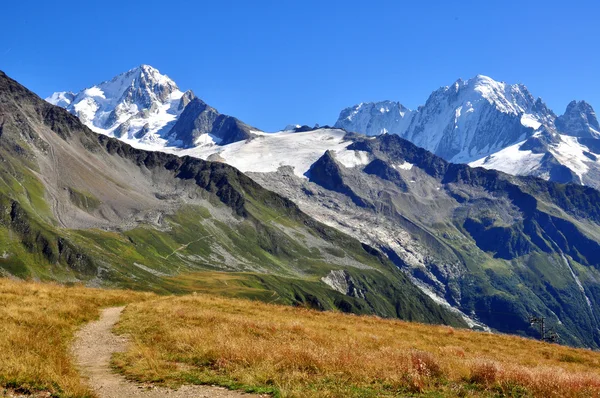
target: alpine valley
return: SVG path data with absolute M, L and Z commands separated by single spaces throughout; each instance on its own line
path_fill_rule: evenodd
M 284 131 L 269 134 L 216 110 L 150 66 L 143 65 L 78 93 L 55 93 L 45 102 L 3 74 L 0 78 L 0 147 L 2 159 L 2 272 L 9 275 L 166 291 L 190 291 L 231 275 L 236 282 L 235 289 L 225 283 L 220 292 L 313 307 L 456 325 L 536 337 L 528 315 L 544 316 L 566 344 L 600 348 L 600 193 L 592 187 L 598 187 L 599 126 L 592 108 L 584 102 L 573 102 L 559 118 L 521 85 L 512 86 L 481 76 L 435 91 L 424 105 L 414 112 L 395 102 L 364 104 L 344 110 L 334 128 L 291 127 Z

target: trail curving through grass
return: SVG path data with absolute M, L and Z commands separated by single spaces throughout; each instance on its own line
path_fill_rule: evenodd
M 112 371 L 110 364 L 111 358 L 114 353 L 125 351 L 128 343 L 126 338 L 112 333 L 112 329 L 119 319 L 124 307 L 111 307 L 103 310 L 100 319 L 89 323 L 79 330 L 76 335 L 72 351 L 82 375 L 86 380 L 89 386 L 99 398 L 115 398 L 130 397 L 159 398 L 163 397 L 182 398 L 200 397 L 205 398 L 231 398 L 250 397 L 254 395 L 228 390 L 222 387 L 195 385 L 185 385 L 176 390 L 150 385 L 144 385 L 129 381 Z

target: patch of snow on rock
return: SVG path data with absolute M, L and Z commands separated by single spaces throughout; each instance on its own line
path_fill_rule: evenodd
M 348 168 L 352 168 L 363 165 L 367 165 L 371 160 L 369 152 L 361 151 L 349 150 L 345 148 L 344 149 L 337 151 L 335 155 L 336 160 Z
M 529 114 L 523 114 L 521 118 L 521 123 L 523 126 L 530 127 L 536 130 L 541 126 L 541 124 L 533 115 Z
M 540 165 L 544 154 L 536 154 L 529 150 L 521 150 L 519 149 L 524 142 L 521 142 L 508 147 L 484 158 L 469 163 L 469 166 L 474 167 L 482 167 L 488 169 L 493 169 L 516 175 L 527 175 Z
M 408 162 L 404 162 L 401 164 L 397 164 L 393 165 L 394 168 L 404 170 L 410 170 L 412 169 L 414 165 Z

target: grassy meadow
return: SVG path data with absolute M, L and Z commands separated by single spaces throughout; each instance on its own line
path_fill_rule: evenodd
M 587 397 L 600 396 L 600 353 L 550 344 L 518 337 L 475 332 L 453 328 L 331 312 L 326 312 L 204 293 L 181 296 L 157 296 L 153 294 L 17 281 L 0 278 L 0 397 L 3 389 L 25 393 L 48 392 L 55 397 L 93 397 L 81 380 L 70 354 L 70 346 L 76 327 L 97 318 L 100 308 L 128 304 L 115 332 L 129 336 L 132 342 L 127 352 L 119 354 L 113 360 L 114 369 L 132 380 L 176 386 L 182 384 L 215 384 L 251 392 L 269 393 L 277 397 L 383 397 L 390 396 L 463 397 Z M 233 285 L 236 279 L 227 279 Z
M 206 295 L 189 295 L 136 303 L 127 307 L 118 328 L 118 332 L 131 336 L 133 343 L 127 353 L 119 354 L 114 363 L 117 369 L 132 379 L 176 385 L 183 383 L 211 383 L 258 392 L 268 392 L 281 397 L 371 397 L 419 395 L 439 397 L 445 396 L 580 397 L 600 396 L 600 353 L 551 344 L 513 336 L 499 335 L 364 316 L 358 316 Z
M 68 287 L 55 284 L 16 281 L 0 277 L 0 397 L 3 393 L 3 388 L 14 390 L 25 394 L 43 391 L 62 397 L 88 397 L 92 394 L 82 382 L 70 355 L 70 346 L 74 332 L 82 324 L 98 318 L 100 307 L 114 306 L 155 297 L 153 294 L 128 291 L 94 289 L 82 287 Z

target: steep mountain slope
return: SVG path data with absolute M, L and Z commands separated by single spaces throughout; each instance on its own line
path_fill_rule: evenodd
M 351 131 L 371 135 L 386 133 L 396 134 L 424 148 L 449 161 L 500 170 L 517 175 L 532 175 L 559 182 L 575 182 L 600 188 L 600 166 L 596 155 L 600 144 L 597 121 L 593 109 L 585 102 L 571 102 L 563 116 L 557 117 L 539 98 L 535 99 L 523 85 L 510 85 L 481 75 L 467 81 L 459 80 L 450 86 L 443 87 L 433 92 L 424 105 L 413 111 L 408 110 L 398 103 L 389 102 L 360 104 L 342 111 L 335 126 Z M 398 114 L 399 108 L 403 117 L 391 116 Z
M 0 157 L 2 161 L 0 197 L 0 272 L 9 276 L 83 282 L 94 285 L 114 285 L 161 291 L 185 291 L 203 287 L 194 283 L 194 278 L 202 284 L 209 283 L 199 274 L 181 275 L 194 271 L 237 271 L 239 289 L 222 287 L 220 291 L 286 303 L 295 303 L 323 309 L 339 308 L 348 311 L 431 322 L 463 323 L 425 296 L 392 264 L 375 250 L 309 217 L 288 200 L 263 188 L 231 166 L 157 152 L 144 152 L 110 137 L 93 133 L 71 114 L 42 100 L 0 72 Z

